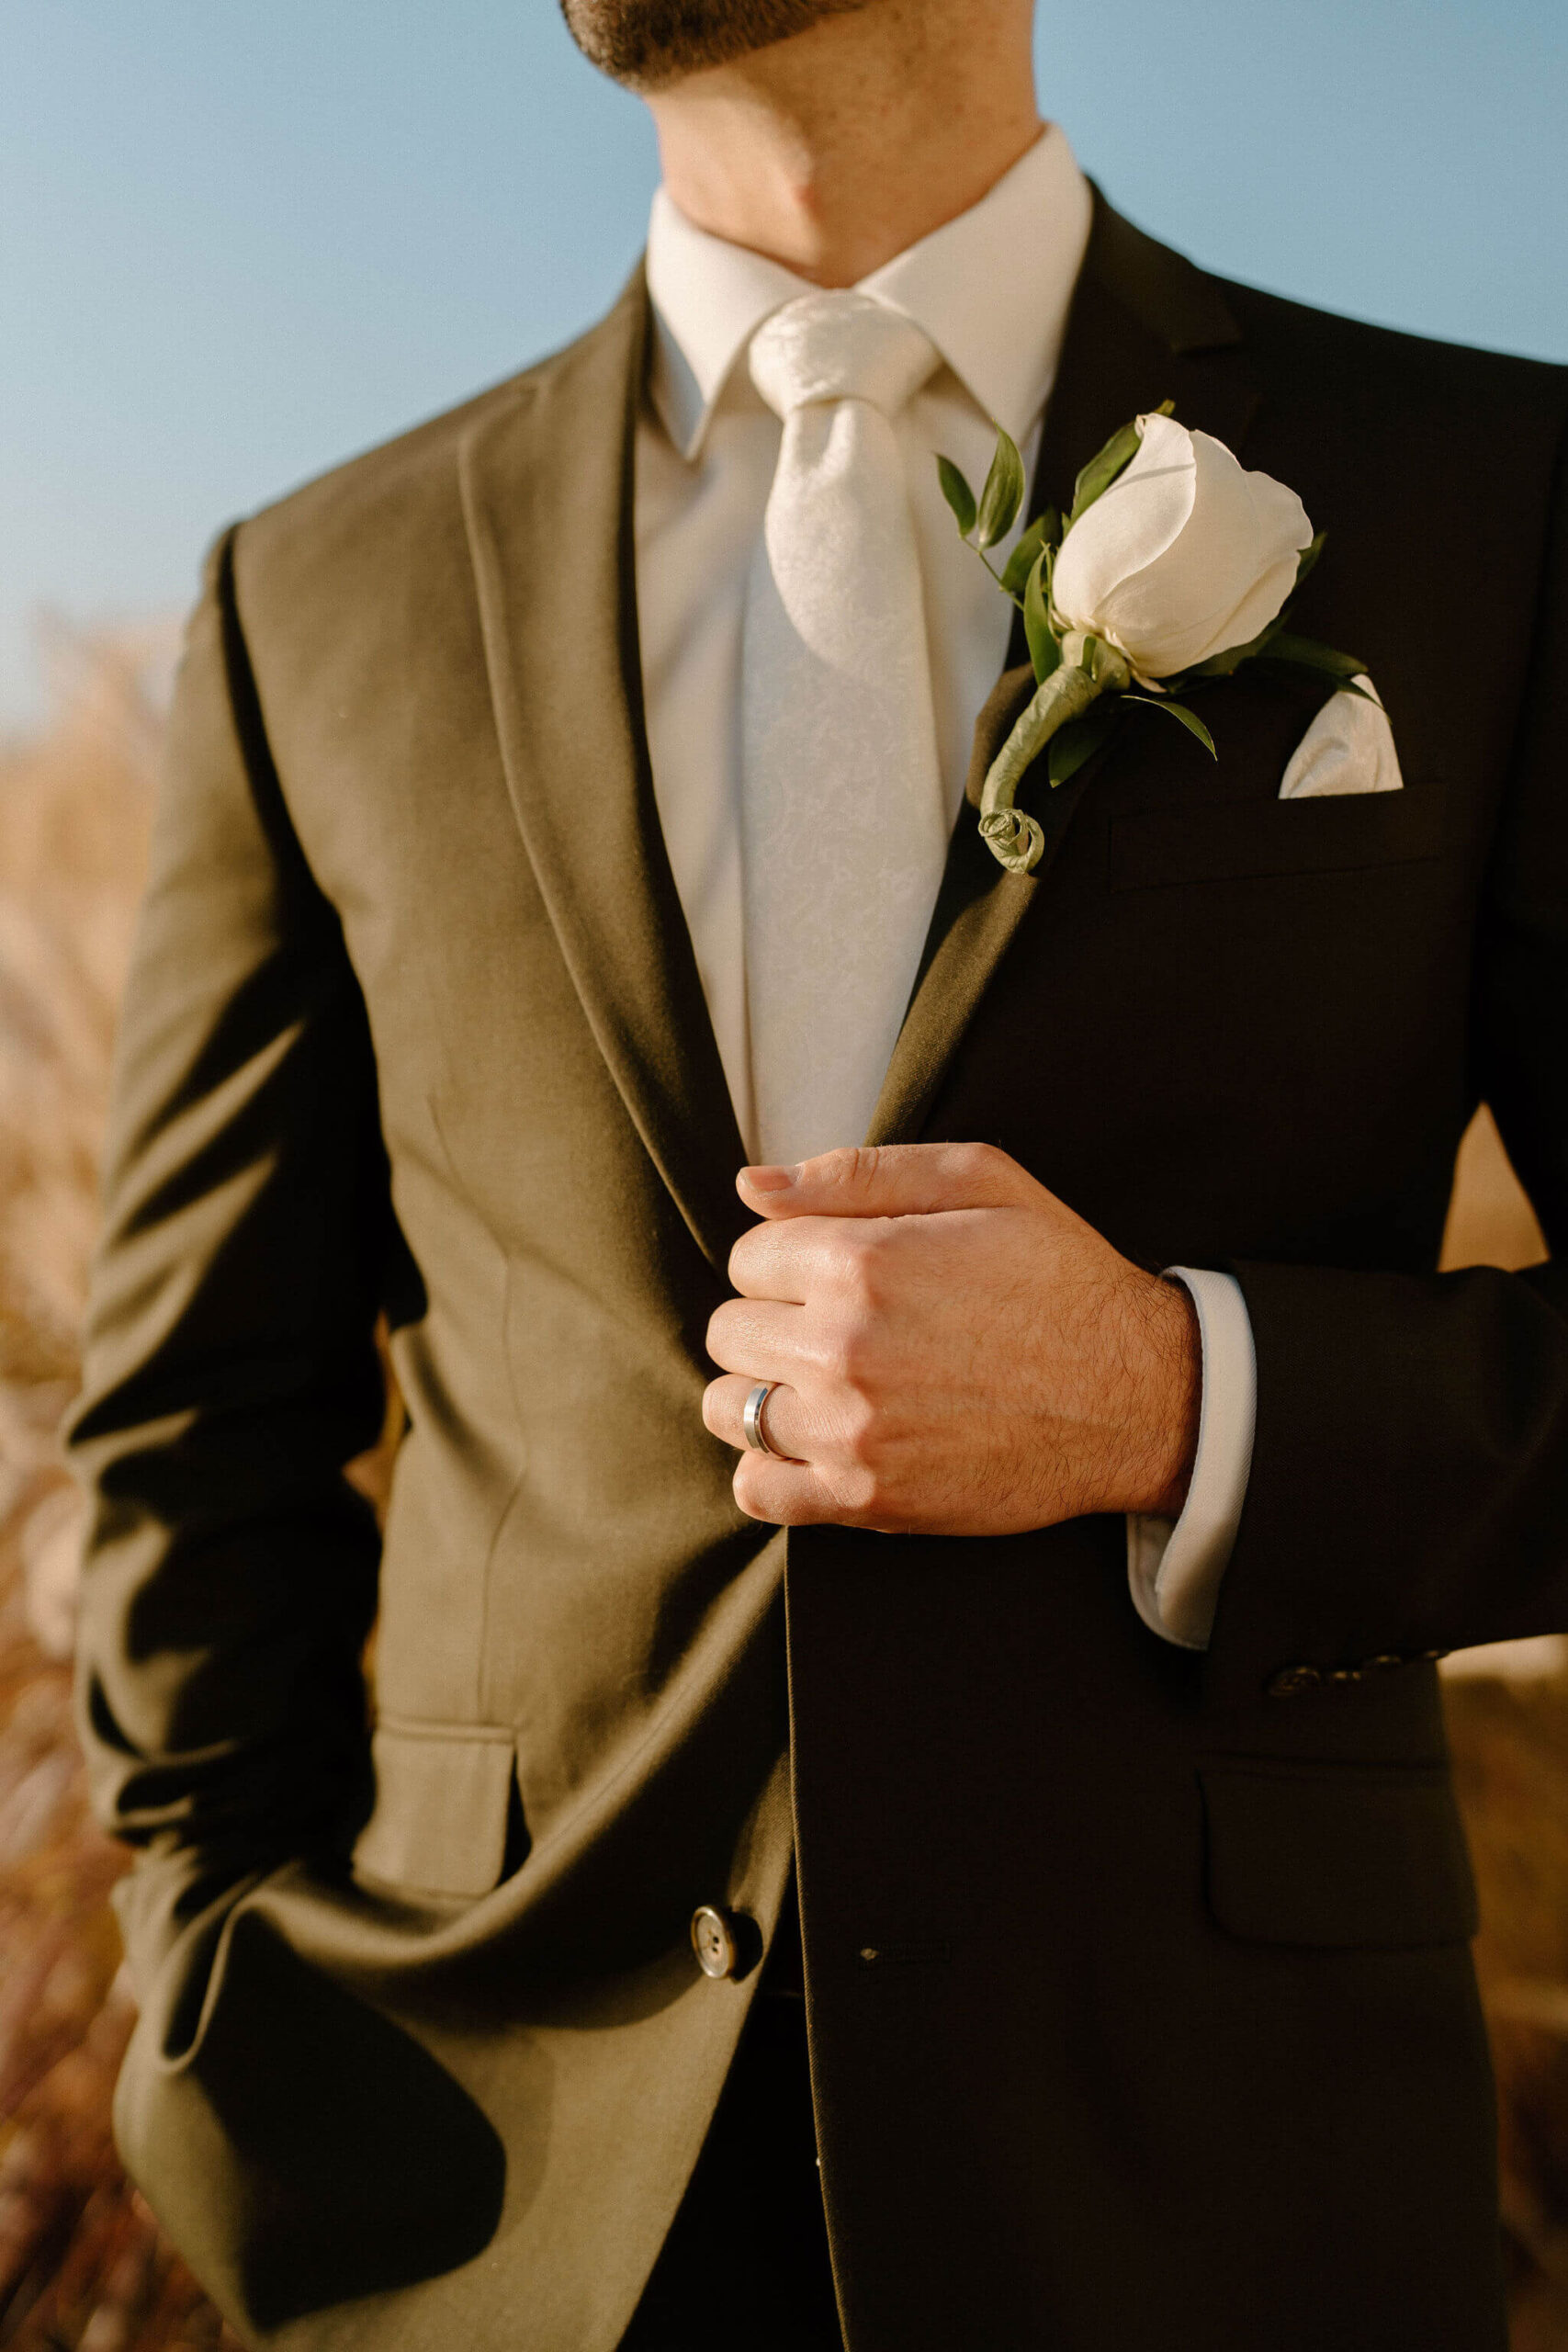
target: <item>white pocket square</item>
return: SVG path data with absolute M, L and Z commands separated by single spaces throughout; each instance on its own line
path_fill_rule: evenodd
M 1404 782 L 1390 724 L 1380 701 L 1339 691 L 1329 698 L 1306 731 L 1288 764 L 1280 791 L 1280 799 L 1382 792 L 1402 789 Z M 1376 695 L 1371 679 L 1363 674 L 1356 680 L 1365 695 Z

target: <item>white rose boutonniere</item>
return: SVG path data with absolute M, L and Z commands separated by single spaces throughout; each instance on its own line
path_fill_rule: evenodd
M 1037 820 L 1014 806 L 1020 782 L 1043 751 L 1052 786 L 1064 783 L 1108 737 L 1127 701 L 1164 708 L 1217 756 L 1208 728 L 1177 698 L 1197 681 L 1227 675 L 1253 658 L 1325 677 L 1353 693 L 1365 663 L 1286 631 L 1286 604 L 1323 548 L 1297 493 L 1264 473 L 1246 471 L 1224 443 L 1178 424 L 1168 403 L 1120 430 L 1077 477 L 1070 514 L 1047 510 L 1024 532 L 1000 574 L 985 555 L 1010 531 L 1024 497 L 1024 470 L 1017 447 L 998 427 L 997 453 L 979 500 L 950 459 L 937 458 L 942 490 L 960 530 L 1022 614 L 1037 690 L 988 771 L 982 796 L 980 832 L 1003 865 L 1027 873 L 1042 854 L 1044 836 Z

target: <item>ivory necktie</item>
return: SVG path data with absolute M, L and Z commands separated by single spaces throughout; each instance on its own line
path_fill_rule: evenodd
M 909 320 L 858 292 L 819 292 L 794 300 L 758 328 L 749 353 L 752 381 L 784 424 L 781 449 L 746 594 L 742 644 L 742 827 L 746 959 L 757 1157 L 784 1162 L 863 1138 L 908 1001 L 943 865 L 948 828 L 937 752 L 920 578 L 903 460 L 892 419 L 938 364 L 935 347 Z

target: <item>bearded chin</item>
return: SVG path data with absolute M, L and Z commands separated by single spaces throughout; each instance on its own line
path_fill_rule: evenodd
M 825 18 L 859 11 L 869 0 L 560 0 L 562 13 L 576 44 L 596 67 L 630 88 L 647 90 L 705 68 L 717 66 L 803 32 Z

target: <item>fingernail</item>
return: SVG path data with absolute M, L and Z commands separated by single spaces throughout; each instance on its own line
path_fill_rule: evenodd
M 743 1172 L 749 1189 L 765 1193 L 778 1192 L 793 1186 L 796 1180 L 798 1170 L 796 1166 L 763 1166 L 747 1168 Z

